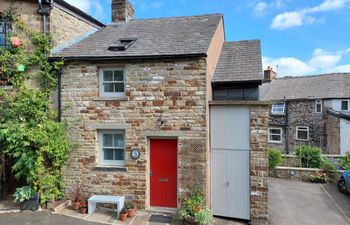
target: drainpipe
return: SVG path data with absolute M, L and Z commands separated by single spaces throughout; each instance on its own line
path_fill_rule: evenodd
M 289 123 L 288 106 L 288 102 L 285 97 L 284 101 L 285 103 L 285 148 L 286 154 L 289 154 L 289 146 L 288 139 L 289 141 L 288 135 L 289 127 Z
M 44 3 L 43 0 L 38 0 L 39 10 L 38 8 L 38 12 L 41 16 L 42 14 L 42 32 L 45 33 L 47 32 L 46 24 L 47 16 L 49 16 L 50 12 L 52 8 L 52 0 L 44 0 Z
M 57 95 L 58 93 L 57 99 L 58 97 L 58 104 L 57 102 L 58 110 L 58 121 L 61 122 L 62 112 L 62 102 L 61 97 L 62 89 L 61 85 L 62 87 L 62 70 L 59 70 L 58 73 L 58 91 Z

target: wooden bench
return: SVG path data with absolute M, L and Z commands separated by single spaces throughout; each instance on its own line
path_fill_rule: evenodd
M 94 195 L 88 199 L 88 214 L 91 215 L 96 209 L 96 204 L 99 203 L 116 204 L 115 210 L 117 214 L 118 218 L 119 216 L 119 215 L 124 206 L 125 199 L 124 196 L 117 196 L 99 195 Z

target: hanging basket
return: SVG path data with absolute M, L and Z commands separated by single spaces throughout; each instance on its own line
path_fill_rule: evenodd
M 22 40 L 20 38 L 16 37 L 12 37 L 11 39 L 11 43 L 14 48 L 17 48 L 21 46 L 22 44 Z

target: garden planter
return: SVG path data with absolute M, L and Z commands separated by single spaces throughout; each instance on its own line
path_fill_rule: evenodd
M 74 202 L 73 204 L 72 202 L 72 207 L 74 210 L 78 210 L 80 206 L 81 202 Z
M 86 214 L 87 210 L 87 208 L 80 208 L 81 215 L 82 214 Z
M 127 219 L 128 213 L 124 213 L 126 214 L 121 214 L 120 213 L 119 218 L 121 221 L 125 221 Z
M 129 216 L 130 218 L 135 216 L 136 214 L 136 208 L 132 209 L 129 209 L 127 210 L 128 212 L 127 216 L 128 214 L 128 218 Z
M 39 202 L 39 196 L 36 196 L 32 198 L 24 201 L 20 203 L 20 210 L 30 210 L 34 211 L 38 210 Z
M 54 209 L 56 205 L 56 201 L 54 200 L 51 200 L 47 201 L 47 209 L 52 210 Z
M 187 218 L 183 220 L 183 224 L 186 225 L 198 225 L 198 223 L 196 222 L 194 217 L 185 217 Z

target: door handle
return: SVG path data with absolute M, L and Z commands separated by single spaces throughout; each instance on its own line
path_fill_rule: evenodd
M 168 178 L 160 178 L 159 181 L 162 182 L 168 182 Z

